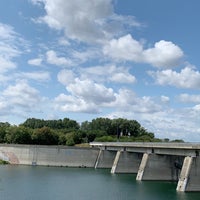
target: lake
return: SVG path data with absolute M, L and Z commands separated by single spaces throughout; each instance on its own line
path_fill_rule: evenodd
M 82 168 L 74 168 L 44 167 L 40 166 L 0 165 L 0 200 L 180 200 L 200 200 L 200 193 L 176 193 L 176 183 L 166 182 L 156 182 L 148 181 L 136 182 L 136 175 L 130 174 L 110 174 L 110 170 Z

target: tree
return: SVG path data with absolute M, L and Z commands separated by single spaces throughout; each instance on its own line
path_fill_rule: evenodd
M 59 139 L 58 135 L 54 132 L 53 131 L 53 130 L 48 127 L 41 127 L 43 128 L 35 129 L 33 133 L 32 138 L 34 144 L 47 145 L 57 145 L 59 141 Z
M 6 143 L 23 144 L 30 144 L 32 143 L 31 134 L 31 130 L 25 127 L 21 126 L 17 127 L 18 126 L 11 126 L 6 129 L 5 141 Z

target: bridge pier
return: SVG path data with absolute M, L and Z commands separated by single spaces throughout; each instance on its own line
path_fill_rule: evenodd
M 116 143 L 91 143 L 91 146 L 96 146 L 101 149 L 98 156 L 95 166 L 97 168 L 111 168 L 111 173 L 137 173 L 137 180 L 152 180 L 167 181 L 177 181 L 177 191 L 185 192 L 186 191 L 200 191 L 200 144 L 194 143 L 122 143 L 118 142 Z
M 196 157 L 191 158 L 192 160 L 188 177 L 187 185 L 186 186 L 185 191 L 194 191 L 192 192 L 200 191 L 200 157 L 198 156 Z
M 114 174 L 116 170 L 118 163 L 120 157 L 121 151 L 117 151 L 113 164 L 111 169 L 111 173 Z
M 146 167 L 149 155 L 148 153 L 144 153 L 142 159 L 141 164 L 140 164 L 136 179 L 136 180 L 141 181 L 143 179 L 143 175 Z
M 177 187 L 177 189 L 175 190 L 184 192 L 186 189 L 186 188 L 188 181 L 189 176 L 192 163 L 192 160 L 193 158 L 189 156 L 185 157 L 181 172 Z

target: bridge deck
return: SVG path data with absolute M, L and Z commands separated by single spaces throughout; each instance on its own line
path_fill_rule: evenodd
M 142 142 L 92 142 L 91 141 L 90 146 L 95 147 L 120 147 L 125 148 L 123 147 L 128 147 L 141 148 L 139 147 L 148 148 L 158 148 L 163 149 L 161 148 L 168 149 L 181 149 L 200 150 L 200 143 L 160 143 Z

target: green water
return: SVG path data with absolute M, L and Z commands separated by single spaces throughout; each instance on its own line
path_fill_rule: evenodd
M 125 174 L 119 174 L 111 175 L 109 170 L 103 170 L 72 168 L 43 167 L 17 166 L 12 166 L 9 165 L 5 166 L 0 166 L 0 200 L 178 200 L 200 200 L 200 193 L 176 193 L 176 184 L 168 182 L 139 182 L 135 181 L 135 175 Z

